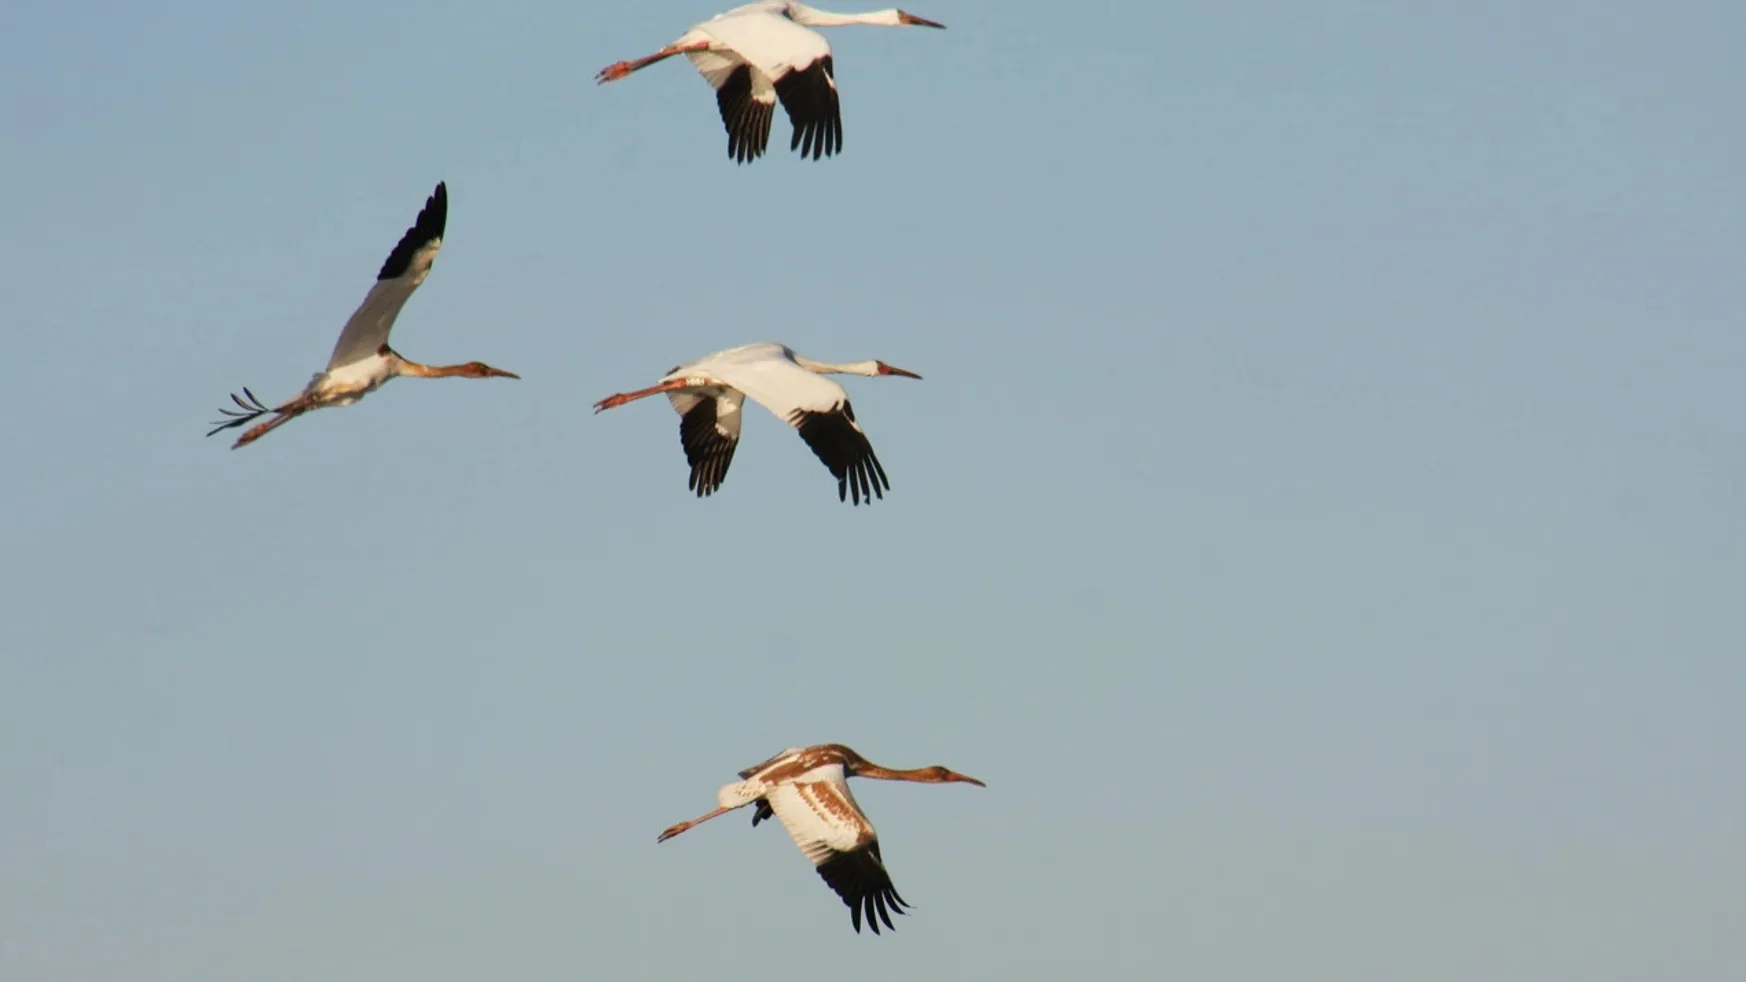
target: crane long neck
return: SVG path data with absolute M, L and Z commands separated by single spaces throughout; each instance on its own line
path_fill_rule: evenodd
M 868 361 L 849 363 L 830 363 L 815 361 L 796 354 L 794 358 L 795 362 L 808 370 L 818 374 L 850 374 L 872 376 L 879 374 L 876 362 Z
M 479 362 L 473 362 L 451 365 L 427 365 L 396 356 L 393 369 L 393 374 L 409 377 L 428 378 L 446 378 L 450 377 L 483 378 L 496 376 L 517 377 L 510 373 L 487 366 Z
M 447 366 L 422 364 L 402 358 L 397 368 L 397 374 L 410 377 L 429 378 L 454 377 L 469 374 L 471 365 L 451 365 Z
M 886 768 L 872 763 L 863 763 L 853 771 L 854 776 L 886 780 L 919 782 L 920 783 L 939 783 L 938 772 L 931 768 L 922 768 L 903 770 Z
M 789 18 L 798 24 L 811 27 L 826 27 L 860 25 L 889 26 L 902 26 L 896 8 L 856 14 L 845 14 L 826 11 L 792 2 L 788 7 Z

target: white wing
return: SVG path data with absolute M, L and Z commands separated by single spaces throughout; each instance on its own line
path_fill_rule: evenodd
M 778 786 L 764 797 L 802 852 L 849 909 L 855 930 L 859 932 L 864 918 L 877 935 L 881 919 L 887 928 L 894 928 L 890 914 L 905 913 L 906 902 L 898 895 L 884 865 L 875 831 L 850 792 L 841 764 L 808 772 L 805 780 Z
M 768 75 L 756 70 L 731 50 L 713 48 L 687 52 L 687 56 L 697 70 L 715 90 L 719 111 L 729 138 L 728 154 L 735 162 L 746 163 L 762 155 L 766 151 L 777 93 Z M 718 41 L 705 31 L 695 29 L 675 43 L 681 45 L 698 40 Z
M 411 227 L 405 232 L 380 269 L 376 283 L 346 324 L 336 344 L 327 367 L 328 371 L 374 356 L 387 341 L 393 325 L 405 303 L 428 276 L 441 245 L 446 225 L 447 204 L 446 183 L 439 183 Z
M 780 784 L 765 795 L 775 815 L 782 823 L 804 856 L 816 866 L 829 862 L 838 853 L 850 852 L 875 839 L 874 829 L 860 809 L 849 788 L 841 764 L 813 769 L 806 776 L 806 780 Z
M 666 376 L 706 375 L 741 391 L 785 421 L 798 412 L 832 412 L 848 401 L 848 392 L 837 382 L 802 367 L 794 361 L 789 350 L 780 344 L 766 342 L 729 349 L 677 368 Z
M 757 344 L 722 352 L 676 370 L 673 375 L 692 373 L 707 375 L 738 389 L 792 426 L 839 482 L 839 500 L 869 503 L 891 485 L 864 431 L 858 426 L 846 391 L 837 383 L 795 364 L 786 348 L 776 344 Z
M 791 20 L 780 12 L 782 4 L 768 4 L 739 9 L 698 25 L 693 29 L 707 34 L 774 81 L 791 71 L 802 69 L 830 55 L 831 50 L 824 36 Z
M 695 27 L 684 39 L 708 38 L 721 47 L 687 53 L 694 66 L 715 89 L 723 122 L 729 134 L 729 155 L 741 163 L 764 154 L 775 103 L 779 97 L 794 126 L 791 147 L 814 159 L 841 151 L 843 133 L 830 46 L 821 34 L 795 23 L 781 12 L 785 4 L 756 4 L 730 12 Z

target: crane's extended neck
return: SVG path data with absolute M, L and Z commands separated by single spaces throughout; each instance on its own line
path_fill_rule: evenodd
M 849 363 L 830 363 L 815 361 L 795 353 L 794 359 L 797 364 L 817 374 L 851 374 L 872 377 L 882 374 L 880 362 L 872 360 Z
M 475 361 L 462 364 L 442 366 L 427 365 L 396 356 L 394 374 L 411 377 L 430 378 L 462 377 L 469 378 L 480 378 L 501 377 L 519 379 L 519 375 Z
M 940 766 L 934 766 L 903 770 L 886 768 L 863 760 L 853 763 L 850 772 L 853 776 L 885 780 L 906 781 L 920 783 L 966 783 L 985 787 L 983 782 Z

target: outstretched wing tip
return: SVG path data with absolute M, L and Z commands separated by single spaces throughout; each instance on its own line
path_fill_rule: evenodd
M 819 874 L 850 910 L 852 924 L 857 933 L 861 932 L 863 920 L 876 936 L 881 933 L 881 923 L 888 930 L 896 930 L 892 914 L 905 915 L 910 905 L 898 894 L 878 854 L 877 839 L 851 851 L 838 853 L 817 867 Z
M 856 423 L 851 404 L 846 400 L 830 411 L 796 410 L 788 419 L 818 458 L 839 481 L 839 501 L 857 505 L 883 499 L 883 490 L 889 489 L 889 480 L 866 435 Z

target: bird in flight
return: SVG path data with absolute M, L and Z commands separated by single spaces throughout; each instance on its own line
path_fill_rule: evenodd
M 922 378 L 918 374 L 874 360 L 842 364 L 816 362 L 799 355 L 784 345 L 766 342 L 728 349 L 671 370 L 653 387 L 606 397 L 595 404 L 595 413 L 664 392 L 681 418 L 680 439 L 690 467 L 689 487 L 701 498 L 716 492 L 723 482 L 741 435 L 741 406 L 748 395 L 794 428 L 839 482 L 839 500 L 870 503 L 891 485 L 856 417 L 845 390 L 823 374 Z
M 220 409 L 230 419 L 217 423 L 207 436 L 272 415 L 243 433 L 233 444 L 233 449 L 245 446 L 300 415 L 321 408 L 352 405 L 396 376 L 428 378 L 455 377 L 478 378 L 520 376 L 476 361 L 448 366 L 425 365 L 402 357 L 388 345 L 389 334 L 403 306 L 429 274 L 441 245 L 446 225 L 448 199 L 445 183 L 439 183 L 412 225 L 401 238 L 380 269 L 376 283 L 343 328 L 326 368 L 315 375 L 301 394 L 272 408 L 260 402 L 246 386 L 242 396 L 230 395 L 238 410 Z
M 842 151 L 842 122 L 831 47 L 823 36 L 810 28 L 856 25 L 945 27 L 895 8 L 860 14 L 837 14 L 796 2 L 773 1 L 742 5 L 695 26 L 673 43 L 646 57 L 615 63 L 596 74 L 597 84 L 615 81 L 672 56 L 684 54 L 715 91 L 719 109 L 728 137 L 728 156 L 741 164 L 762 156 L 766 150 L 776 101 L 780 100 L 792 123 L 791 149 L 815 160 Z
M 656 839 L 661 843 L 713 818 L 755 802 L 752 826 L 772 817 L 779 820 L 824 881 L 851 911 L 851 921 L 858 934 L 864 919 L 875 935 L 880 933 L 880 922 L 894 930 L 891 913 L 906 914 L 907 904 L 896 891 L 882 858 L 877 834 L 851 792 L 847 780 L 852 777 L 936 784 L 958 782 L 984 787 L 983 782 L 940 766 L 895 771 L 872 763 L 842 744 L 824 744 L 791 749 L 739 772 L 740 781 L 723 786 L 718 792 L 718 807 L 700 817 L 668 827 Z

